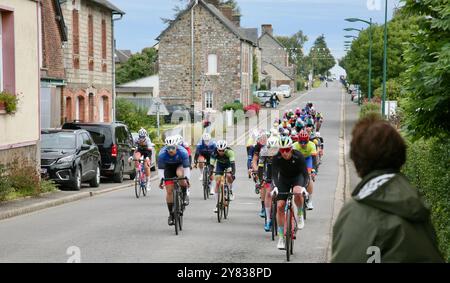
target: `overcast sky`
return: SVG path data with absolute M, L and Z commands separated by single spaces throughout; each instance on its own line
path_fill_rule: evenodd
M 309 40 L 305 45 L 306 53 L 319 35 L 324 34 L 328 45 L 335 58 L 341 58 L 345 53 L 344 48 L 345 34 L 357 35 L 342 30 L 347 27 L 354 27 L 359 29 L 367 27 L 364 23 L 349 23 L 344 21 L 345 18 L 356 17 L 368 20 L 372 16 L 373 22 L 382 24 L 384 20 L 384 0 L 237 0 L 241 10 L 241 27 L 257 27 L 261 33 L 261 24 L 273 24 L 274 35 L 291 35 L 300 30 L 308 36 Z M 152 46 L 156 43 L 155 39 L 166 26 L 160 18 L 172 18 L 174 14 L 173 8 L 181 3 L 179 0 L 109 0 L 126 13 L 122 20 L 116 22 L 115 33 L 118 49 L 130 49 L 134 53 L 145 47 Z M 388 0 L 388 20 L 392 17 L 393 8 L 399 5 L 400 0 Z

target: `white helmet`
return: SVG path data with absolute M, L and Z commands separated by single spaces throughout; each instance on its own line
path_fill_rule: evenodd
M 170 136 L 165 139 L 165 145 L 168 146 L 177 146 L 178 144 L 178 140 L 176 136 Z
M 291 132 L 291 136 L 292 134 L 293 136 L 298 134 L 296 130 L 294 128 Z
M 282 135 L 288 136 L 290 132 L 289 131 L 288 129 L 284 129 L 282 133 Z
M 219 141 L 218 141 L 216 145 L 217 145 L 217 149 L 220 150 L 225 150 L 227 147 L 228 146 L 226 141 L 225 140 L 221 140 Z
M 174 138 L 176 139 L 177 145 L 181 145 L 183 142 L 183 137 L 180 135 L 175 135 Z
M 321 137 L 320 132 L 316 132 L 315 135 L 317 137 Z
M 208 133 L 204 133 L 202 136 L 202 140 L 206 141 L 210 141 L 211 139 L 211 135 Z
M 278 138 L 274 136 L 273 136 L 269 138 L 267 142 L 267 147 L 270 148 L 278 148 L 280 146 L 279 143 L 279 138 Z
M 139 139 L 140 138 L 144 138 L 148 136 L 148 135 L 147 131 L 143 128 L 141 128 L 138 132 Z
M 292 148 L 293 142 L 291 138 L 287 136 L 283 136 L 285 137 L 281 137 L 280 142 L 279 140 L 280 148 Z

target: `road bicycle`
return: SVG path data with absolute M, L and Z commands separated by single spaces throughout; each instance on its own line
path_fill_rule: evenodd
M 217 218 L 219 223 L 221 222 L 222 218 L 227 219 L 229 211 L 230 191 L 230 185 L 229 185 L 227 180 L 226 175 L 231 174 L 231 170 L 227 168 L 227 170 L 221 172 L 217 171 L 214 172 L 214 174 L 223 174 L 220 178 L 220 183 L 216 207 L 217 207 Z
M 209 199 L 210 191 L 210 183 L 211 185 L 210 176 L 210 168 L 207 162 L 205 161 L 199 161 L 198 163 L 204 164 L 203 171 L 203 182 L 202 180 L 203 192 L 204 200 L 205 200 Z
M 179 231 L 182 231 L 183 225 L 183 216 L 185 209 L 185 202 L 186 192 L 183 192 L 179 183 L 179 182 L 184 180 L 188 181 L 187 177 L 176 177 L 174 178 L 165 178 L 161 179 L 161 183 L 169 181 L 173 181 L 174 183 L 173 196 L 173 203 L 172 212 L 174 223 L 175 230 L 175 234 L 178 235 Z
M 143 157 L 139 158 L 141 159 L 137 159 L 133 158 L 133 161 L 138 161 L 139 163 L 138 168 L 136 168 L 135 185 L 135 192 L 136 198 L 139 198 L 141 194 L 145 197 L 147 193 L 147 178 L 146 178 L 144 162 L 145 161 Z

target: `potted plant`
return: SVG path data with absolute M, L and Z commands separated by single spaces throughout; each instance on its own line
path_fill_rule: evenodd
M 16 95 L 3 91 L 4 92 L 0 92 L 0 110 L 5 110 L 7 114 L 13 113 L 17 110 L 18 98 Z

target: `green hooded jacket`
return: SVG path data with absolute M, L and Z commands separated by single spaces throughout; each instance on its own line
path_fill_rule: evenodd
M 357 263 L 376 262 L 386 263 L 391 262 L 444 262 L 439 251 L 435 232 L 430 219 L 430 213 L 420 198 L 418 192 L 410 183 L 404 175 L 391 171 L 374 171 L 363 178 L 352 193 L 352 198 L 342 209 L 333 228 L 332 253 L 332 262 L 353 262 Z

